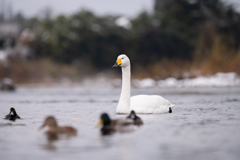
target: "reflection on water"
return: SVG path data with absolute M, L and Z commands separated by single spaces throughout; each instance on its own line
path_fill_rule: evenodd
M 43 149 L 50 151 L 56 151 L 57 149 L 57 148 L 54 144 L 53 142 L 57 140 L 58 139 L 53 140 L 49 140 L 48 138 L 48 143 L 47 143 L 43 145 Z
M 0 127 L 11 126 L 25 126 L 25 124 L 20 124 L 6 123 L 0 123 Z
M 9 108 L 14 107 L 22 119 L 14 122 L 2 119 L 0 119 L 0 151 L 1 159 L 7 160 L 18 159 L 87 159 L 140 159 L 176 159 L 180 160 L 193 159 L 234 159 L 238 160 L 240 157 L 240 109 L 239 105 L 240 99 L 240 88 L 186 88 L 134 89 L 132 95 L 143 93 L 150 94 L 159 94 L 168 99 L 175 104 L 172 114 L 147 114 L 139 115 L 144 122 L 144 125 L 133 132 L 124 134 L 118 133 L 107 136 L 101 136 L 100 128 L 95 127 L 102 112 L 107 112 L 113 118 L 122 117 L 127 115 L 116 115 L 115 111 L 120 92 L 118 88 L 100 88 L 62 87 L 54 87 L 45 87 L 37 88 L 20 87 L 16 93 L 6 93 L 0 92 L 0 109 L 1 117 L 4 118 L 6 112 L 9 112 Z M 45 130 L 39 131 L 38 128 L 42 125 L 44 118 L 48 115 L 55 115 L 60 126 L 65 125 L 70 125 L 77 129 L 78 135 L 73 137 L 50 135 L 46 135 Z
M 48 142 L 50 142 L 50 143 L 58 140 L 59 138 L 58 134 L 54 133 L 49 133 L 47 134 L 46 134 Z

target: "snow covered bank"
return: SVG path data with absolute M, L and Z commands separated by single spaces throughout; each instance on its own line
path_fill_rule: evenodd
M 141 80 L 133 80 L 133 86 L 137 88 L 143 88 L 162 87 L 217 87 L 236 86 L 240 86 L 240 77 L 235 73 L 231 72 L 229 73 L 218 73 L 212 76 L 205 76 L 207 77 L 201 76 L 196 78 L 190 79 L 184 79 L 178 80 L 175 78 L 168 78 L 164 80 L 155 81 L 155 80 L 148 78 Z

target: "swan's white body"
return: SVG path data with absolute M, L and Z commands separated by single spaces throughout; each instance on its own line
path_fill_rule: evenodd
M 139 95 L 131 97 L 130 106 L 130 110 L 134 110 L 137 113 L 167 113 L 169 112 L 169 108 L 173 106 L 169 101 L 160 96 L 156 95 Z
M 130 98 L 130 83 L 131 77 L 130 66 L 130 62 L 129 58 L 125 55 L 119 55 L 115 66 L 121 66 L 122 70 L 122 89 L 118 105 L 116 111 L 116 113 L 121 114 L 126 114 L 130 113 L 131 110 L 133 110 L 137 113 L 143 113 L 147 114 L 156 113 L 165 113 L 169 112 L 170 108 L 175 105 L 172 104 L 167 100 L 160 96 L 156 95 L 140 95 L 134 96 Z

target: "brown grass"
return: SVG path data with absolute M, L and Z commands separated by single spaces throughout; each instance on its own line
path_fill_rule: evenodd
M 67 77 L 69 79 L 73 80 L 73 81 L 81 78 L 82 72 L 81 74 L 81 69 L 77 66 L 62 64 L 55 63 L 48 59 L 35 59 L 37 60 L 25 61 L 16 61 L 9 63 L 11 64 L 6 67 L 2 66 L 0 66 L 0 77 L 7 77 L 12 79 L 17 83 L 52 83 L 60 81 Z

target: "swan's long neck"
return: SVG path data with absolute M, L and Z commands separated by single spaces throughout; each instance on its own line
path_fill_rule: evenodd
M 129 113 L 130 111 L 130 84 L 131 78 L 130 65 L 129 65 L 125 67 L 122 67 L 122 88 L 120 97 L 118 105 L 116 111 L 118 113 Z

